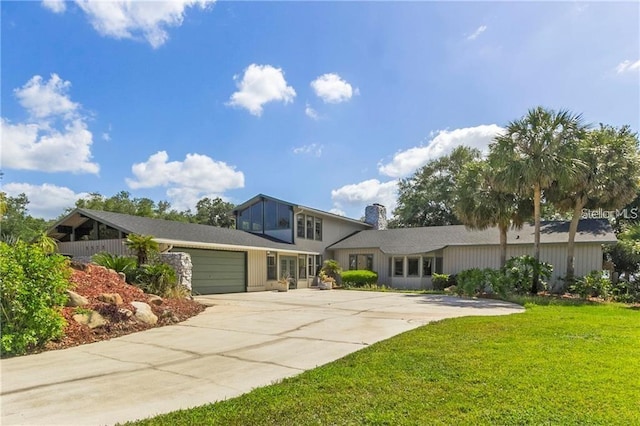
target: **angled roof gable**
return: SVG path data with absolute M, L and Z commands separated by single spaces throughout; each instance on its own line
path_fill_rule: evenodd
M 411 254 L 431 252 L 449 246 L 480 245 L 499 245 L 499 234 L 497 228 L 492 228 L 480 231 L 470 230 L 463 225 L 392 229 L 377 231 L 363 231 L 332 245 L 328 249 L 344 249 L 377 248 L 387 254 Z M 594 242 L 603 244 L 617 241 L 612 228 L 607 221 L 592 219 L 580 221 L 576 238 L 576 243 Z M 566 243 L 568 238 L 569 222 L 551 221 L 542 223 L 541 230 L 541 243 Z M 534 244 L 534 226 L 526 223 L 521 230 L 509 230 L 508 235 L 508 244 Z
M 126 233 L 133 233 L 143 235 L 151 235 L 159 242 L 177 245 L 194 246 L 227 246 L 231 248 L 252 248 L 285 251 L 305 252 L 290 244 L 275 242 L 250 233 L 234 229 L 223 228 L 205 225 L 157 219 L 103 211 L 77 208 L 50 229 L 48 234 L 54 234 L 57 227 L 69 223 L 79 224 L 81 218 L 90 218 Z

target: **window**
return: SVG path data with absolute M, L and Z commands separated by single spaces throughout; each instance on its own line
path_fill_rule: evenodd
M 261 232 L 263 229 L 263 213 L 262 209 L 263 205 L 260 202 L 253 205 L 250 209 L 251 218 L 251 222 L 250 231 L 255 232 Z
M 323 264 L 323 259 L 322 255 L 317 255 L 315 256 L 316 266 L 316 271 L 315 275 L 318 275 Z
M 300 279 L 306 279 L 307 277 L 307 260 L 305 255 L 299 255 L 298 260 L 298 272 L 299 270 L 298 277 Z
M 281 241 L 293 243 L 293 207 L 270 199 L 263 199 L 238 213 L 236 228 L 245 231 L 264 234 Z
M 267 280 L 276 280 L 277 278 L 276 262 L 276 258 L 275 255 L 271 254 L 267 255 Z
M 314 260 L 314 256 L 308 256 L 308 276 L 315 276 Z
M 368 270 L 373 271 L 373 254 L 353 254 L 349 256 L 349 270 Z
M 314 225 L 314 220 L 313 216 L 306 216 L 306 238 L 309 239 L 313 239 Z
M 301 238 L 305 238 L 305 216 L 302 214 L 298 214 L 297 217 L 297 237 Z
M 443 258 L 441 257 L 436 257 L 435 260 L 435 272 L 439 274 L 442 274 L 443 272 Z
M 318 218 L 315 218 L 315 234 L 314 236 L 315 240 L 322 241 L 322 219 Z
M 423 257 L 423 276 L 431 276 L 432 274 L 432 258 L 430 257 Z
M 405 276 L 404 275 L 404 258 L 394 258 L 394 276 L 399 277 Z
M 419 275 L 419 264 L 420 258 L 416 257 L 410 257 L 408 258 L 407 259 L 407 276 L 410 277 L 418 277 Z
M 267 199 L 264 203 L 264 224 L 265 230 L 274 230 L 278 229 L 278 203 Z

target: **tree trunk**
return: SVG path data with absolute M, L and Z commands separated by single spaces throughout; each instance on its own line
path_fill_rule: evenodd
M 498 225 L 500 234 L 500 268 L 503 269 L 506 263 L 507 249 L 507 237 L 508 225 Z
M 575 238 L 580 219 L 582 214 L 582 210 L 585 204 L 584 199 L 581 197 L 576 203 L 569 229 L 567 252 L 567 264 L 565 284 L 571 284 L 575 277 Z
M 535 225 L 534 236 L 534 258 L 538 264 L 540 261 L 540 239 L 541 217 L 541 188 L 539 183 L 536 183 L 534 187 L 534 221 Z M 538 289 L 539 277 L 539 272 L 537 267 L 535 267 L 533 275 L 533 279 L 531 291 L 532 294 L 537 294 Z

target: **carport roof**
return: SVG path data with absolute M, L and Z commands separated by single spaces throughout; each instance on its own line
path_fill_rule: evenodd
M 188 223 L 143 217 L 111 212 L 77 208 L 49 229 L 48 234 L 54 237 L 60 236 L 57 227 L 66 225 L 77 227 L 88 219 L 92 219 L 128 234 L 152 235 L 157 242 L 186 247 L 205 248 L 224 248 L 269 250 L 313 254 L 319 253 L 298 249 L 295 245 L 277 242 L 244 231 L 198 224 Z
M 329 249 L 348 249 L 379 248 L 383 253 L 395 255 L 425 253 L 431 252 L 449 246 L 499 245 L 499 234 L 497 228 L 491 228 L 481 231 L 469 230 L 463 225 L 452 225 L 450 226 L 441 226 L 362 231 L 329 247 Z M 616 237 L 611 226 L 606 220 L 590 219 L 580 221 L 575 239 L 576 243 L 612 243 L 617 241 Z M 568 238 L 569 222 L 559 221 L 542 222 L 541 229 L 541 243 L 566 243 Z M 509 230 L 508 235 L 508 244 L 534 244 L 534 226 L 526 223 L 521 230 Z

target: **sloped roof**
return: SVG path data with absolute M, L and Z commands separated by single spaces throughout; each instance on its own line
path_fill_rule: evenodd
M 126 233 L 131 233 L 143 235 L 151 235 L 159 242 L 183 246 L 210 245 L 249 248 L 258 248 L 282 251 L 291 251 L 307 253 L 307 251 L 297 249 L 295 245 L 285 243 L 275 242 L 244 231 L 198 224 L 188 223 L 143 217 L 111 212 L 77 208 L 50 229 L 48 234 L 55 234 L 57 226 L 69 224 L 77 225 L 90 218 Z
M 329 247 L 329 249 L 345 249 L 378 248 L 386 254 L 411 254 L 431 252 L 449 246 L 480 245 L 499 245 L 499 233 L 496 227 L 481 231 L 469 230 L 463 225 L 453 225 L 451 226 L 442 226 L 362 231 Z M 590 219 L 580 221 L 575 239 L 576 243 L 585 243 L 592 242 L 601 244 L 616 242 L 616 237 L 611 226 L 606 220 Z M 569 222 L 556 221 L 542 222 L 541 229 L 541 243 L 566 243 L 568 238 Z M 507 236 L 509 244 L 534 244 L 534 224 L 525 224 L 521 230 L 510 230 Z
M 249 207 L 259 201 L 264 200 L 269 200 L 284 204 L 289 205 L 302 211 L 316 215 L 324 216 L 347 222 L 356 223 L 367 228 L 372 228 L 372 225 L 360 220 L 355 219 L 325 211 L 289 202 L 263 194 L 259 194 L 241 204 L 236 206 L 232 211 L 234 214 Z

